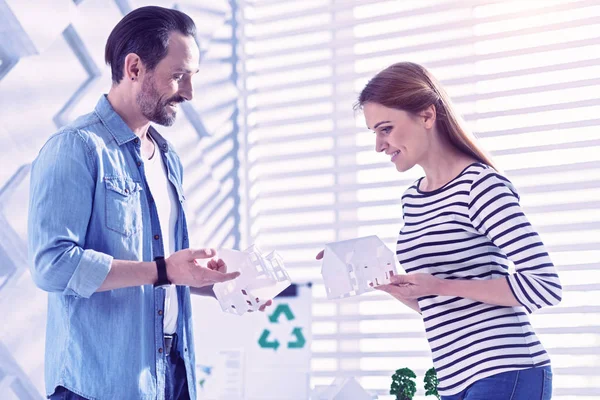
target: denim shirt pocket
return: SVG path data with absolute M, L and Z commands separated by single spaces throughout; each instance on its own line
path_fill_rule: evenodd
M 104 178 L 106 193 L 105 191 L 106 201 L 105 208 L 106 218 L 106 227 L 125 236 L 130 236 L 140 230 L 142 219 L 141 196 L 142 187 L 140 183 L 134 181 L 130 178 L 126 178 L 119 176 L 108 176 Z

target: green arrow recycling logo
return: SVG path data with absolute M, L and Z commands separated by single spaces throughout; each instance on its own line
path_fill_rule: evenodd
M 289 321 L 293 321 L 295 318 L 288 304 L 279 304 L 274 311 L 273 314 L 268 317 L 270 323 L 279 324 L 279 320 L 282 315 Z M 287 341 L 287 349 L 300 349 L 304 347 L 306 343 L 306 340 L 302 332 L 302 327 L 294 327 L 291 333 L 293 340 Z M 268 329 L 264 329 L 258 341 L 259 347 L 267 349 L 273 349 L 275 352 L 280 347 L 280 343 L 277 339 L 269 340 L 269 337 L 271 333 Z

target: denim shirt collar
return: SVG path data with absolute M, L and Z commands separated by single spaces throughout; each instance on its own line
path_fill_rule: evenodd
M 160 149 L 163 153 L 167 153 L 169 151 L 169 147 L 168 143 L 158 132 L 153 126 L 149 126 L 148 133 L 155 142 L 156 142 Z
M 121 117 L 113 108 L 108 99 L 106 94 L 103 94 L 100 98 L 95 108 L 95 112 L 113 137 L 119 146 L 124 144 L 137 138 L 137 137 Z M 161 151 L 166 153 L 170 150 L 167 142 L 157 131 L 154 127 L 149 126 L 148 132 L 152 138 L 158 145 Z

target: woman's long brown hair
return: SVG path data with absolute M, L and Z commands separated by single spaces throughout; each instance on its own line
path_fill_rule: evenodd
M 440 84 L 428 70 L 419 64 L 408 62 L 401 62 L 392 65 L 380 72 L 370 80 L 360 94 L 354 109 L 361 109 L 365 103 L 376 103 L 389 108 L 399 109 L 416 115 L 433 104 L 436 111 L 436 124 L 438 131 L 449 139 L 450 143 L 463 153 L 472 157 L 480 162 L 488 165 L 497 170 L 495 163 L 477 143 L 476 138 L 465 129 L 464 123 L 454 108 L 449 97 Z

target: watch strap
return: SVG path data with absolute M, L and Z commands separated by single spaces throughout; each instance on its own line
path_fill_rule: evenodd
M 170 285 L 171 283 L 168 279 L 167 275 L 166 266 L 166 262 L 164 258 L 165 257 L 159 256 L 154 259 L 157 269 L 158 280 L 154 285 L 154 287 L 161 287 Z

